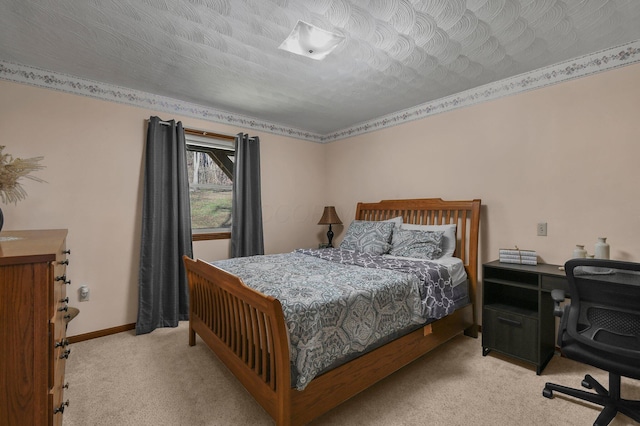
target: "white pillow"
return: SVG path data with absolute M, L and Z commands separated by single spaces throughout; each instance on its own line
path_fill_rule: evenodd
M 436 225 L 421 225 L 407 224 L 403 223 L 400 229 L 409 230 L 436 231 L 444 231 L 442 243 L 442 253 L 441 257 L 452 257 L 456 248 L 456 230 L 457 226 L 456 224 Z
M 399 217 L 391 218 L 393 219 L 384 220 L 384 222 L 393 222 L 395 225 L 393 230 L 400 229 L 403 223 L 403 219 L 402 216 L 397 216 Z

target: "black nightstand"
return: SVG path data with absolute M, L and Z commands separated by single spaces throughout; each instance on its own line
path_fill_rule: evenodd
M 542 264 L 534 266 L 503 263 L 493 261 L 483 265 L 483 296 L 482 337 L 483 355 L 487 355 L 492 350 L 532 363 L 536 366 L 538 376 L 552 357 L 555 349 L 555 318 L 553 314 L 553 303 L 550 293 L 554 288 L 560 288 L 568 292 L 568 287 L 565 272 L 558 269 L 560 265 Z

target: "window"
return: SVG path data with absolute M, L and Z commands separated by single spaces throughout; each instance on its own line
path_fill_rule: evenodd
M 201 240 L 230 238 L 231 222 L 232 189 L 233 164 L 235 152 L 235 137 L 189 129 L 185 129 L 185 136 L 187 152 L 187 163 L 189 179 L 190 193 L 191 216 L 193 240 Z

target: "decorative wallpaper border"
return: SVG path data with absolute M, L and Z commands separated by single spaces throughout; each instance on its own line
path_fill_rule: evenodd
M 640 40 L 629 43 L 502 80 L 371 120 L 339 131 L 323 135 L 285 126 L 166 97 L 104 83 L 97 82 L 72 76 L 0 60 L 0 79 L 37 86 L 114 102 L 226 124 L 314 142 L 325 143 L 375 131 L 416 120 L 447 111 L 544 87 L 577 78 L 640 62 Z
M 455 109 L 480 103 L 536 89 L 624 66 L 640 62 L 640 39 L 623 45 L 539 69 L 465 91 L 443 98 L 371 120 L 340 131 L 323 136 L 322 142 L 334 141 L 398 125 Z
M 251 129 L 317 142 L 322 142 L 322 135 L 263 121 L 253 118 L 171 98 L 105 83 L 90 80 L 64 74 L 0 60 L 0 79 L 7 80 L 84 96 L 150 109 L 161 112 L 166 112 Z

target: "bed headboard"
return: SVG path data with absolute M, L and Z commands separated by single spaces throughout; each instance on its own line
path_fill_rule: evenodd
M 374 203 L 357 203 L 355 219 L 359 220 L 380 221 L 402 216 L 404 223 L 430 225 L 457 224 L 456 235 L 457 242 L 455 256 L 461 258 L 465 266 L 470 283 L 470 295 L 475 302 L 478 271 L 478 243 L 481 199 L 477 199 L 465 201 L 446 201 L 439 198 L 384 200 Z

